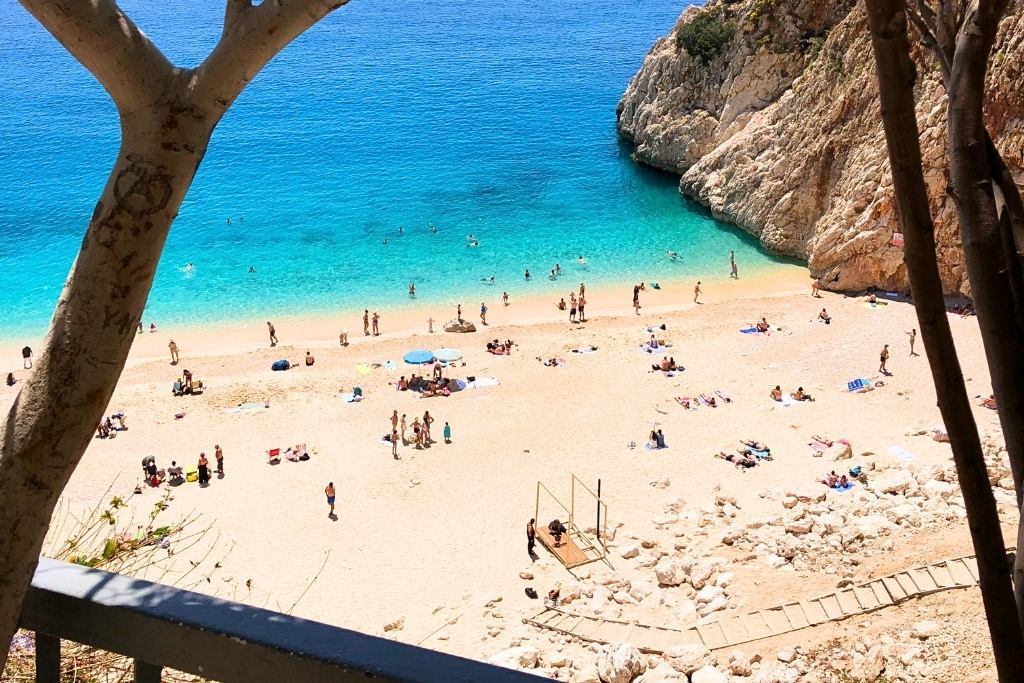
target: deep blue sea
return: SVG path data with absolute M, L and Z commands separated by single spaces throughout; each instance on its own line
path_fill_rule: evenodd
M 752 240 L 710 218 L 678 195 L 677 178 L 635 165 L 615 131 L 615 105 L 654 40 L 672 26 L 687 0 L 524 0 L 508 3 L 491 0 L 353 0 L 289 46 L 254 80 L 223 119 L 171 232 L 144 318 L 167 324 L 267 317 L 271 314 L 395 307 L 408 303 L 406 285 L 415 280 L 420 300 L 441 301 L 567 289 L 545 277 L 556 261 L 566 269 L 570 282 L 727 276 L 729 250 L 735 250 L 745 274 L 774 263 Z M 116 152 L 119 136 L 116 112 L 101 87 L 14 1 L 0 3 L 0 90 L 6 100 L 0 128 L 0 337 L 35 334 L 44 331 Z M 122 7 L 176 64 L 191 66 L 201 61 L 219 38 L 223 0 L 122 0 Z M 667 248 L 685 254 L 677 263 L 665 258 Z M 581 253 L 589 262 L 584 274 L 575 261 Z M 528 284 L 521 275 L 527 267 L 536 277 Z M 494 274 L 493 289 L 478 281 Z M 466 246 L 471 232 L 480 246 Z

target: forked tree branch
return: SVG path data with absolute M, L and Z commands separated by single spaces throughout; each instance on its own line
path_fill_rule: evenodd
M 332 11 L 346 4 L 349 0 L 264 0 L 260 5 L 252 5 L 249 0 L 227 0 L 225 23 L 221 39 L 208 57 L 194 72 L 190 86 L 196 102 L 221 116 L 250 81 L 265 65 L 289 43 Z
M 158 98 L 175 68 L 141 30 L 120 10 L 115 0 L 19 0 L 20 4 L 30 13 L 81 63 L 86 67 L 111 96 L 120 111 L 127 111 Z

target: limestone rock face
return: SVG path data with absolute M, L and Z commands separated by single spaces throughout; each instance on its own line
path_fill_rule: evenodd
M 901 248 L 892 244 L 898 226 L 864 6 L 855 0 L 708 0 L 706 8 L 688 7 L 670 33 L 655 43 L 618 104 L 618 126 L 622 135 L 633 142 L 637 161 L 681 174 L 680 191 L 711 209 L 714 215 L 753 234 L 771 251 L 807 260 L 811 271 L 830 289 L 852 290 L 874 285 L 893 290 L 908 286 Z M 947 290 L 969 294 L 954 205 L 944 191 L 947 183 L 945 95 L 934 58 L 917 47 L 918 74 L 916 98 L 925 174 L 935 226 L 941 277 Z M 1024 0 L 1012 0 L 990 61 L 986 124 L 1019 184 L 1024 180 L 1024 51 Z M 709 10 L 734 29 L 732 37 L 707 64 L 687 53 L 676 40 L 681 26 Z

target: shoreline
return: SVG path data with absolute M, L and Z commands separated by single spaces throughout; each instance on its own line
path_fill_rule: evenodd
M 280 341 L 276 348 L 293 354 L 308 349 L 339 348 L 339 331 L 345 327 L 349 333 L 349 348 L 355 349 L 384 340 L 421 337 L 432 340 L 427 344 L 431 349 L 462 343 L 457 334 L 443 332 L 444 323 L 455 318 L 455 310 L 432 302 L 410 300 L 407 306 L 396 312 L 386 311 L 381 318 L 381 335 L 365 336 L 362 331 L 361 312 L 357 310 L 303 313 L 272 319 Z M 781 265 L 748 278 L 711 278 L 702 280 L 702 304 L 692 302 L 694 281 L 663 281 L 659 290 L 649 288 L 641 294 L 642 314 L 665 314 L 683 311 L 705 303 L 716 303 L 729 299 L 751 299 L 810 292 L 806 266 Z M 158 327 L 155 333 L 145 332 L 136 336 L 125 368 L 168 357 L 167 344 L 172 338 L 181 350 L 182 364 L 193 358 L 249 352 L 268 349 L 265 320 L 247 322 L 230 321 L 204 322 L 189 326 Z M 488 326 L 480 325 L 479 306 L 474 299 L 463 303 L 463 320 L 475 323 L 478 333 L 497 326 L 528 326 L 568 320 L 568 311 L 560 311 L 554 304 L 579 284 L 564 277 L 560 283 L 565 294 L 534 295 L 520 299 L 511 298 L 509 307 L 502 306 L 500 290 L 495 286 L 492 300 L 488 300 Z M 630 316 L 634 314 L 630 301 L 631 282 L 601 284 L 586 288 L 589 319 Z M 43 336 L 12 344 L 10 340 L 0 340 L 0 356 L 20 359 L 21 345 L 26 343 L 37 350 L 42 348 Z M 27 375 L 18 362 L 12 370 L 19 381 Z M 427 318 L 434 318 L 434 334 L 427 332 Z

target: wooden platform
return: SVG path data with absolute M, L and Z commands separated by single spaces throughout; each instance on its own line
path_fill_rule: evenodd
M 588 556 L 573 539 L 574 534 L 570 532 L 562 534 L 560 546 L 556 547 L 554 539 L 547 527 L 543 526 L 536 529 L 537 540 L 561 562 L 568 568 L 582 565 L 597 559 Z
M 733 646 L 802 629 L 829 621 L 838 621 L 857 615 L 867 613 L 935 592 L 976 586 L 978 582 L 977 563 L 973 555 L 908 570 L 843 589 L 828 595 L 760 610 L 749 614 L 725 614 L 717 621 L 702 624 L 683 630 L 571 613 L 550 606 L 524 621 L 539 628 L 577 637 L 590 642 L 609 643 L 630 641 L 643 652 L 661 653 L 675 645 L 701 643 L 711 650 Z M 578 552 L 587 561 L 585 554 L 564 535 L 563 546 L 551 551 Z M 553 542 L 545 527 L 545 545 Z

